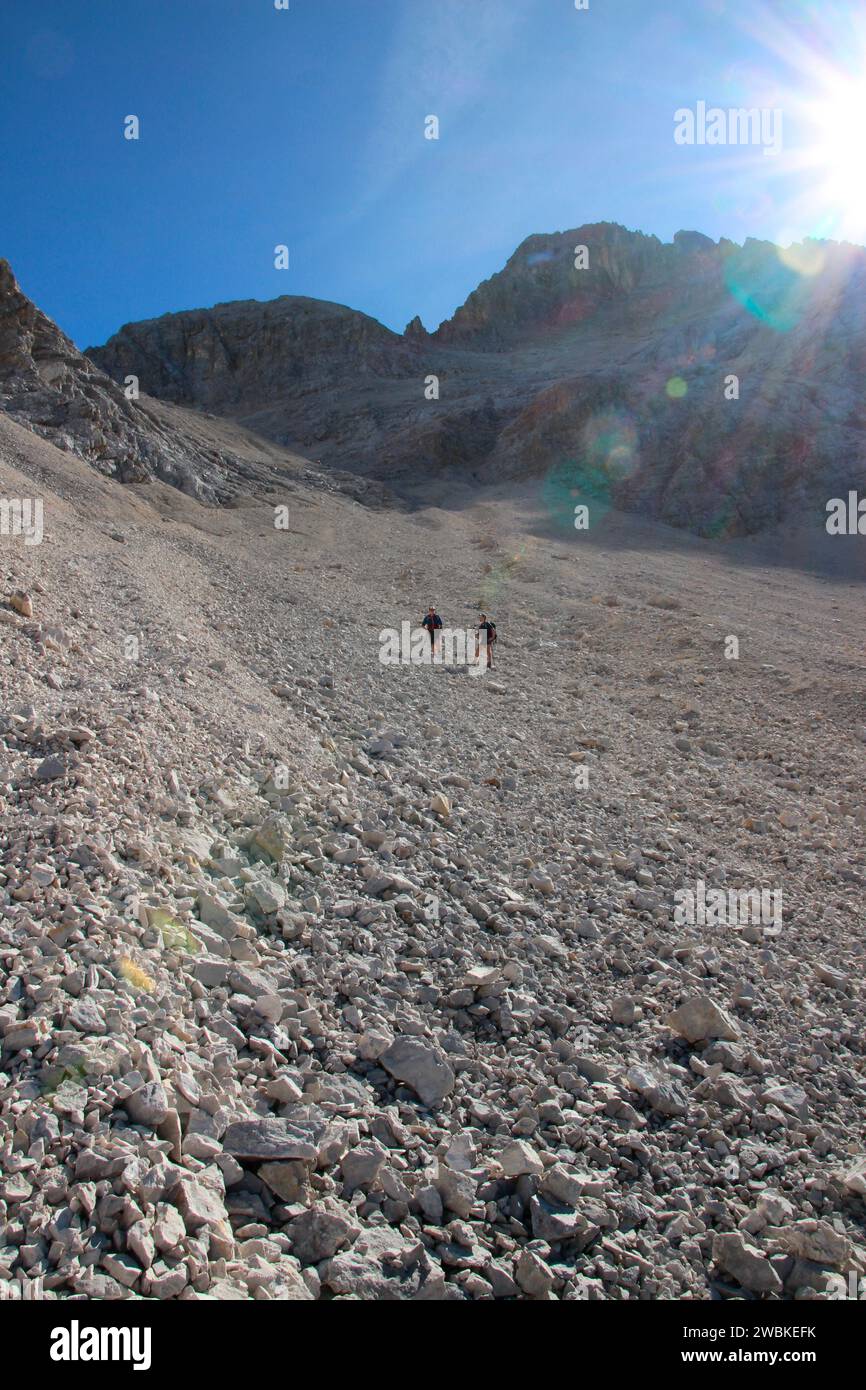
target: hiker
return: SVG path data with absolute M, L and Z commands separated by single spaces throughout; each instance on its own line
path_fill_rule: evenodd
M 488 619 L 486 613 L 481 613 L 479 624 L 476 630 L 478 635 L 476 645 L 476 658 L 480 653 L 481 633 L 484 633 L 486 664 L 489 668 L 493 669 L 493 644 L 497 641 L 496 625 Z
M 435 634 L 443 626 L 441 618 L 432 606 L 430 607 L 427 614 L 422 621 L 422 626 L 427 629 L 430 640 L 432 654 L 435 656 L 437 649 L 437 640 Z

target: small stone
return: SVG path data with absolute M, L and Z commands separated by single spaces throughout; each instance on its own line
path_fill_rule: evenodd
M 408 1035 L 399 1035 L 379 1059 L 380 1063 L 395 1079 L 410 1085 L 425 1106 L 432 1107 L 437 1105 L 452 1091 L 455 1081 L 454 1072 L 440 1051 L 432 1044 L 422 1039 Z
M 67 762 L 60 754 L 52 754 L 43 759 L 36 768 L 35 776 L 38 781 L 52 781 L 65 776 L 67 769 Z
M 442 1198 L 437 1189 L 431 1185 L 425 1185 L 416 1189 L 415 1199 L 427 1221 L 436 1226 L 441 1226 L 444 1219 L 444 1206 Z
M 549 896 L 555 893 L 555 884 L 550 876 L 539 870 L 532 870 L 528 877 L 528 882 L 530 886 L 543 895 Z
M 129 1255 L 121 1253 L 108 1253 L 102 1257 L 102 1265 L 109 1275 L 124 1287 L 131 1288 L 137 1283 L 143 1272 L 142 1267 Z
M 822 982 L 840 991 L 846 991 L 850 988 L 848 978 L 844 972 L 819 962 L 814 967 L 815 974 Z
M 26 592 L 22 590 L 16 590 L 11 596 L 9 600 L 11 608 L 25 618 L 32 618 L 33 614 L 33 605 L 31 596 Z
M 341 1162 L 341 1169 L 347 1190 L 346 1195 L 350 1195 L 357 1188 L 368 1189 L 374 1182 L 387 1156 L 387 1150 L 374 1139 L 355 1145 L 351 1151 L 345 1154 Z
M 844 1270 L 851 1267 L 853 1248 L 850 1240 L 837 1232 L 826 1222 L 809 1219 L 796 1222 L 791 1226 L 783 1229 L 779 1238 L 791 1253 L 803 1259 Z
M 264 1087 L 265 1093 L 271 1098 L 281 1104 L 293 1104 L 299 1102 L 303 1096 L 303 1090 L 290 1076 L 281 1075 L 266 1083 Z
M 127 1231 L 126 1236 L 127 1247 L 139 1262 L 144 1270 L 150 1268 L 156 1258 L 156 1247 L 145 1221 L 135 1222 Z
M 98 1005 L 91 998 L 83 997 L 75 1001 L 67 1011 L 65 1022 L 66 1027 L 70 1027 L 83 1034 L 104 1034 L 108 1031 L 104 1016 Z
M 287 897 L 286 890 L 275 880 L 257 880 L 246 886 L 244 897 L 247 903 L 263 916 L 274 915 L 286 905 Z
M 223 1149 L 237 1159 L 251 1161 L 274 1161 L 299 1160 L 312 1162 L 316 1160 L 318 1151 L 314 1145 L 292 1133 L 286 1119 L 270 1118 L 236 1122 L 228 1126 L 223 1139 Z
M 671 1116 L 681 1116 L 688 1114 L 688 1096 L 683 1087 L 669 1077 L 641 1066 L 632 1066 L 626 1073 L 627 1084 L 641 1095 L 658 1113 Z
M 632 1025 L 636 1022 L 640 1012 L 637 1008 L 635 1001 L 630 995 L 616 997 L 611 1004 L 610 1015 L 613 1022 L 626 1026 Z
M 167 1116 L 169 1108 L 167 1096 L 164 1087 L 159 1082 L 150 1082 L 136 1091 L 124 1101 L 124 1107 L 133 1123 L 153 1127 L 161 1123 Z
M 476 1182 L 469 1174 L 461 1172 L 440 1164 L 435 1184 L 445 1207 L 460 1217 L 467 1218 L 472 1214 L 476 1197 Z
M 730 1016 L 716 1005 L 706 994 L 696 994 L 686 1001 L 665 1019 L 666 1025 L 690 1043 L 694 1043 L 707 1039 L 719 1039 L 736 1042 L 740 1036 L 739 1028 Z
M 317 1264 L 336 1255 L 338 1251 L 350 1243 L 360 1230 L 360 1225 L 351 1221 L 344 1213 L 329 1209 L 313 1208 L 295 1218 L 287 1228 L 292 1244 L 292 1252 L 302 1265 Z
M 283 815 L 276 814 L 268 817 L 252 834 L 251 844 L 254 849 L 264 852 L 273 861 L 281 862 L 293 840 L 293 832 L 288 818 Z
M 544 1170 L 544 1166 L 538 1155 L 528 1144 L 521 1140 L 515 1140 L 504 1148 L 498 1157 L 498 1161 L 505 1175 L 510 1178 L 526 1175 L 540 1175 Z
M 298 1161 L 264 1163 L 258 1170 L 258 1176 L 285 1204 L 292 1205 L 305 1201 L 308 1193 L 310 1170 L 305 1163 Z
M 552 1205 L 536 1196 L 532 1196 L 530 1203 L 530 1214 L 533 1236 L 553 1244 L 582 1237 L 590 1232 L 596 1233 L 599 1228 L 591 1226 L 584 1216 L 572 1209 Z
M 848 1168 L 841 1173 L 841 1182 L 845 1190 L 860 1196 L 866 1197 L 866 1156 L 859 1158 Z
M 467 1172 L 476 1166 L 477 1158 L 477 1151 L 471 1137 L 467 1132 L 460 1133 L 451 1141 L 443 1159 L 448 1167 L 457 1171 Z
M 186 1180 L 180 1183 L 175 1200 L 179 1211 L 189 1232 L 194 1232 L 201 1227 L 215 1225 L 228 1219 L 228 1214 L 223 1203 L 212 1189 L 200 1181 Z
M 516 1267 L 516 1279 L 521 1289 L 531 1298 L 545 1298 L 554 1285 L 554 1276 L 548 1265 L 533 1251 L 524 1248 Z
M 716 1233 L 713 1244 L 713 1258 L 720 1267 L 745 1289 L 758 1293 L 777 1293 L 782 1291 L 782 1280 L 768 1259 L 755 1247 L 747 1243 L 739 1233 Z

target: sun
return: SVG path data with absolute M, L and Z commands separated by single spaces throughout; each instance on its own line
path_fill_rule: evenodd
M 782 150 L 766 172 L 765 205 L 773 205 L 778 218 L 776 242 L 783 246 L 785 233 L 793 244 L 782 257 L 805 276 L 819 273 L 823 254 L 808 242 L 845 241 L 866 246 L 866 7 L 861 0 L 818 0 L 793 4 L 790 0 L 753 0 L 736 21 L 766 58 L 758 59 L 750 76 L 750 104 L 780 110 L 783 121 Z
M 823 234 L 860 243 L 866 241 L 866 121 L 866 71 L 860 82 L 844 80 L 834 90 L 804 104 L 803 114 L 808 127 L 808 172 L 815 180 L 810 196 L 825 228 Z

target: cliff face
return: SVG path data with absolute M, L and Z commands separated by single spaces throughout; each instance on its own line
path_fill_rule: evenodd
M 863 485 L 866 421 L 861 389 L 866 363 L 866 254 L 859 248 L 815 241 L 784 249 L 750 239 L 742 247 L 686 230 L 669 243 L 607 223 L 531 238 L 433 334 L 414 319 L 402 336 L 347 308 L 303 298 L 227 304 L 130 325 L 88 356 L 117 382 L 134 372 L 151 395 L 233 417 L 266 438 L 344 470 L 392 480 L 403 491 L 435 475 L 447 505 L 449 479 L 462 482 L 538 476 L 569 498 L 592 497 L 706 534 L 742 534 L 763 529 L 790 515 L 821 511 L 828 496 Z
M 413 355 L 403 339 L 368 316 L 338 305 L 301 297 L 283 297 L 270 302 L 242 301 L 217 305 L 213 309 L 182 312 L 124 326 L 104 347 L 87 349 L 89 357 L 117 380 L 136 362 L 144 391 L 168 400 L 203 407 L 222 414 L 249 414 L 291 395 L 341 384 L 351 374 L 374 378 L 411 372 Z

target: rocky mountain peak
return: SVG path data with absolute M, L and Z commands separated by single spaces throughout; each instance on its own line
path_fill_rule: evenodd
M 372 378 L 408 371 L 412 353 L 402 338 L 367 315 L 338 304 L 295 296 L 284 296 L 272 301 L 239 301 L 217 304 L 213 308 L 178 312 L 122 327 L 103 347 L 88 348 L 88 356 L 117 380 L 129 370 L 140 370 L 143 390 L 167 400 L 202 407 L 220 414 L 246 414 L 279 401 L 292 392 L 327 388 L 344 380 L 350 373 Z
M 404 339 L 416 341 L 427 341 L 430 336 L 421 319 L 417 314 L 407 325 L 404 331 Z
M 479 346 L 497 350 L 583 321 L 618 296 L 633 292 L 664 253 L 659 239 L 632 232 L 614 223 L 587 224 L 565 232 L 530 236 L 516 250 L 501 271 L 482 283 L 450 319 L 441 325 L 435 337 L 442 343 Z

